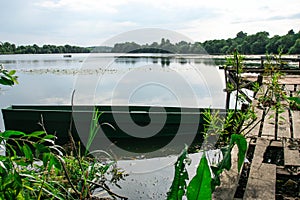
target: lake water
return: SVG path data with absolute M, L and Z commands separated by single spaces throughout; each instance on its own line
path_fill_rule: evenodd
M 0 104 L 1 108 L 16 104 L 70 105 L 73 90 L 75 90 L 75 95 L 73 100 L 75 105 L 83 104 L 102 105 L 100 104 L 127 105 L 152 105 L 171 106 L 194 107 L 205 107 L 224 108 L 225 101 L 223 72 L 219 70 L 209 57 L 197 55 L 183 56 L 184 55 L 148 54 L 72 54 L 71 57 L 66 57 L 61 54 L 42 55 L 0 55 L 0 62 L 8 69 L 13 69 L 17 70 L 19 84 L 12 87 L 8 87 L 2 86 L 0 91 L 1 99 Z M 1 117 L 0 129 L 3 130 L 2 115 Z

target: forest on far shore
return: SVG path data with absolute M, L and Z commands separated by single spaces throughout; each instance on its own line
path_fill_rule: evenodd
M 17 46 L 8 42 L 0 42 L 0 54 L 39 54 L 62 53 L 88 53 L 92 52 L 103 53 L 166 53 L 193 54 L 204 54 L 206 53 L 214 55 L 218 55 L 231 54 L 235 48 L 242 54 L 248 54 L 256 55 L 268 53 L 272 53 L 276 54 L 280 51 L 285 54 L 300 54 L 300 30 L 297 34 L 292 29 L 286 34 L 281 36 L 277 35 L 270 37 L 269 33 L 265 31 L 250 35 L 241 31 L 237 33 L 235 38 L 211 40 L 208 40 L 204 42 L 200 42 L 190 43 L 185 41 L 181 41 L 175 44 L 171 43 L 169 39 L 162 38 L 160 43 L 154 42 L 151 44 L 145 44 L 141 45 L 130 41 L 122 43 L 118 43 L 111 47 L 100 46 L 96 47 L 82 47 L 66 45 L 62 46 L 48 45 L 39 46 L 35 44 L 33 45 L 25 45 Z

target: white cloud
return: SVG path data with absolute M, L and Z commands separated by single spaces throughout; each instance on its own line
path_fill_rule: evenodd
M 2 40 L 25 44 L 38 43 L 71 43 L 79 45 L 93 45 L 121 33 L 135 29 L 142 28 L 161 28 L 178 31 L 183 34 L 186 34 L 194 40 L 201 41 L 209 39 L 218 39 L 232 37 L 241 30 L 250 34 L 260 31 L 267 31 L 273 34 L 285 34 L 288 30 L 293 29 L 299 32 L 300 10 L 299 12 L 300 0 L 269 0 L 263 1 L 259 0 L 245 1 L 229 0 L 225 1 L 217 0 L 202 1 L 196 0 L 166 0 L 162 1 L 148 0 L 46 0 L 28 0 L 26 4 L 21 0 L 14 1 L 4 1 L 0 2 L 0 17 L 7 20 L 0 22 L 1 30 L 0 36 Z M 14 17 L 8 17 L 13 13 Z
M 57 0 L 59 1 L 51 0 L 48 0 L 36 3 L 37 6 L 40 6 L 44 8 L 58 8 L 82 12 L 93 12 L 95 11 L 109 13 L 117 13 L 118 11 L 116 7 L 125 4 L 129 3 L 129 1 L 108 0 Z

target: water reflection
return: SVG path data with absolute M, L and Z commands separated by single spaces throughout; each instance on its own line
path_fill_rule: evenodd
M 224 107 L 224 100 L 222 72 L 218 71 L 209 58 L 203 58 L 200 56 L 193 56 L 141 54 L 135 54 L 123 56 L 118 54 L 72 54 L 72 58 L 65 58 L 60 54 L 53 54 L 49 55 L 0 55 L 0 61 L 9 69 L 17 69 L 20 84 L 13 87 L 2 87 L 1 92 L 1 100 L 0 104 L 1 108 L 6 107 L 12 104 L 70 104 L 72 91 L 76 88 L 77 104 L 121 104 L 126 105 L 130 104 L 195 107 L 216 107 L 220 108 Z M 196 98 L 196 103 L 191 103 L 192 98 Z M 191 88 L 191 92 L 187 93 L 187 88 Z M 2 120 L 0 127 L 3 130 Z M 181 101 L 177 100 L 180 95 Z

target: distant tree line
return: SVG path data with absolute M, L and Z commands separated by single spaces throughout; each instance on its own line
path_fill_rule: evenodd
M 235 38 L 212 40 L 208 40 L 202 43 L 198 42 L 192 43 L 184 41 L 181 41 L 175 44 L 171 43 L 169 39 L 162 38 L 159 44 L 157 41 L 150 44 L 141 45 L 134 42 L 117 43 L 112 47 L 99 46 L 93 47 L 82 47 L 67 45 L 62 46 L 48 45 L 44 45 L 40 47 L 37 45 L 17 46 L 8 42 L 0 43 L 0 54 L 39 54 L 62 53 L 88 53 L 92 52 L 99 53 L 130 53 L 128 52 L 137 53 L 168 53 L 191 54 L 196 54 L 207 53 L 215 55 L 220 54 L 231 54 L 235 48 L 242 54 L 259 54 L 272 53 L 276 54 L 280 51 L 285 54 L 300 54 L 300 31 L 296 34 L 292 29 L 285 35 L 281 36 L 277 35 L 270 37 L 268 32 L 265 31 L 250 35 L 241 31 L 237 33 Z
M 88 53 L 92 50 L 91 49 L 83 47 L 74 46 L 68 45 L 61 46 L 51 45 L 45 45 L 41 46 L 41 47 L 35 44 L 34 45 L 30 45 L 22 46 L 24 45 L 18 46 L 17 46 L 8 42 L 3 42 L 5 43 L 0 43 L 0 54 L 43 54 L 62 53 Z
M 242 31 L 238 32 L 235 38 L 224 39 L 216 40 L 209 40 L 202 43 L 199 42 L 191 43 L 183 41 L 173 44 L 167 39 L 162 39 L 160 43 L 154 42 L 151 44 L 140 45 L 136 43 L 132 42 L 119 43 L 115 44 L 111 51 L 115 53 L 126 53 L 130 52 L 137 53 L 189 53 L 193 54 L 204 53 L 206 52 L 210 54 L 231 54 L 235 48 L 242 54 L 265 54 L 266 52 L 271 53 L 277 53 L 280 51 L 285 54 L 300 54 L 300 30 L 297 34 L 291 29 L 286 35 L 281 36 L 277 35 L 270 37 L 268 32 L 259 32 L 255 34 L 248 35 Z

